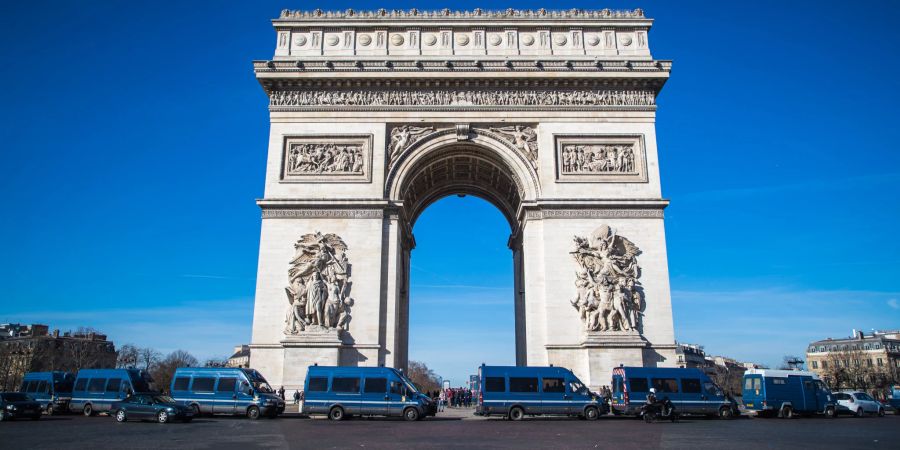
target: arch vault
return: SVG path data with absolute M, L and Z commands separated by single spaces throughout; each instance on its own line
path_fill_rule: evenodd
M 411 226 L 432 202 L 451 194 L 475 195 L 497 206 L 510 224 L 509 246 L 513 253 L 517 365 L 566 365 L 594 388 L 607 383 L 612 369 L 620 364 L 674 366 L 674 342 L 662 211 L 668 202 L 661 197 L 655 134 L 655 99 L 669 74 L 670 62 L 652 59 L 646 37 L 652 22 L 641 11 L 381 12 L 284 11 L 275 21 L 276 47 L 274 59 L 253 62 L 257 78 L 268 95 L 271 127 L 264 199 L 257 200 L 263 215 L 250 363 L 276 385 L 301 387 L 309 364 L 326 364 L 406 367 L 408 360 L 409 260 L 415 241 Z

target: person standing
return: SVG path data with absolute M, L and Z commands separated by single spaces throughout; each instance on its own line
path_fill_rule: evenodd
M 445 389 L 441 389 L 439 394 L 438 403 L 438 409 L 439 413 L 444 411 L 444 407 L 447 400 L 447 397 Z
M 278 391 L 278 396 L 283 400 L 285 400 L 285 390 L 284 386 L 281 386 Z
M 299 405 L 300 395 L 300 394 L 299 390 L 295 390 L 295 392 L 293 395 L 294 405 Z

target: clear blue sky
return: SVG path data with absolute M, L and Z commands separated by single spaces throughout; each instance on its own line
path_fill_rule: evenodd
M 486 8 L 644 8 L 656 21 L 649 40 L 655 58 L 675 60 L 673 74 L 659 98 L 658 133 L 664 196 L 672 200 L 666 219 L 676 331 L 680 341 L 704 344 L 711 353 L 774 364 L 786 353 L 801 354 L 809 340 L 849 334 L 851 328 L 900 328 L 900 243 L 898 237 L 900 162 L 897 141 L 899 11 L 897 2 L 619 2 L 296 2 L 31 2 L 5 2 L 0 11 L 0 84 L 0 190 L 4 203 L 0 223 L 0 321 L 43 322 L 62 329 L 86 324 L 107 332 L 119 343 L 131 342 L 168 351 L 182 347 L 202 357 L 228 354 L 232 345 L 249 341 L 260 223 L 255 199 L 262 196 L 268 127 L 265 95 L 254 79 L 250 61 L 271 57 L 276 39 L 269 21 L 284 8 Z M 481 363 L 512 363 L 513 343 L 511 256 L 505 246 L 509 231 L 498 210 L 475 198 L 441 200 L 425 212 L 414 231 L 419 245 L 412 257 L 411 353 L 456 382 Z

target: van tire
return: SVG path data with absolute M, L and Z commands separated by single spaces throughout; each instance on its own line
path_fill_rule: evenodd
M 733 412 L 732 408 L 729 406 L 723 406 L 719 408 L 718 416 L 719 418 L 724 420 L 728 420 L 732 419 L 734 415 Z
M 600 414 L 599 409 L 593 406 L 589 406 L 585 408 L 584 413 L 584 418 L 591 421 L 596 420 L 599 418 Z
M 260 411 L 258 407 L 254 406 L 250 406 L 247 410 L 246 414 L 247 418 L 252 419 L 250 420 L 255 420 L 259 419 L 260 415 Z
M 784 406 L 782 409 L 781 416 L 782 418 L 789 419 L 793 418 L 793 411 L 791 406 Z
M 825 414 L 826 418 L 835 418 L 838 416 L 834 407 L 829 407 L 825 409 Z
M 345 414 L 343 408 L 339 407 L 340 406 L 335 406 L 329 411 L 328 416 L 329 419 L 335 421 L 340 421 L 345 418 Z
M 413 422 L 414 421 L 419 421 L 420 415 L 417 409 L 413 407 L 407 407 L 403 412 L 403 416 L 404 420 Z
M 513 421 L 521 421 L 524 417 L 524 411 L 521 407 L 515 406 L 510 409 L 508 413 L 509 419 Z
M 83 408 L 83 415 L 88 417 L 93 416 L 96 414 L 93 409 L 91 404 L 86 404 Z

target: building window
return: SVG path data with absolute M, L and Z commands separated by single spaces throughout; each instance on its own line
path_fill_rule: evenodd
M 826 361 L 822 361 L 822 369 L 827 369 L 828 367 L 828 362 Z
M 873 362 L 871 358 L 867 359 L 867 365 L 868 367 L 872 367 L 873 366 Z
M 812 368 L 814 369 L 818 369 L 818 362 L 816 361 L 812 361 Z
M 877 366 L 879 367 L 883 367 L 883 359 L 881 358 L 877 358 Z
M 870 348 L 871 347 L 867 344 L 864 345 L 864 350 L 869 350 Z
M 881 348 L 880 344 L 875 344 L 874 346 L 874 350 L 875 348 L 876 350 Z

